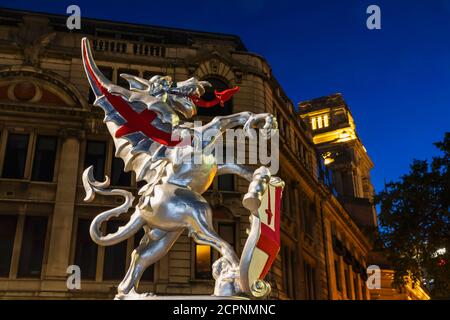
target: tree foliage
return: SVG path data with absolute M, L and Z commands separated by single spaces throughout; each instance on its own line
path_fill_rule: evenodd
M 434 143 L 441 152 L 439 156 L 433 158 L 431 162 L 424 160 L 414 160 L 410 167 L 410 172 L 402 176 L 398 181 L 388 183 L 383 191 L 376 195 L 375 201 L 380 207 L 379 220 L 381 241 L 387 253 L 390 262 L 395 271 L 394 284 L 399 287 L 405 284 L 405 276 L 409 276 L 414 282 L 419 280 L 426 284 L 430 290 L 433 298 L 450 298 L 450 216 L 449 212 L 450 182 L 449 164 L 450 160 L 450 133 L 446 132 L 443 142 Z M 444 247 L 446 252 L 442 253 Z

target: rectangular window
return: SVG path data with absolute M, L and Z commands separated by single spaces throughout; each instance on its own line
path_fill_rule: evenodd
M 366 280 L 365 282 L 361 277 L 360 280 L 361 290 L 362 300 L 366 300 L 367 294 Z
M 282 268 L 283 282 L 283 286 L 285 290 L 286 294 L 288 294 L 289 281 L 288 276 L 289 271 L 288 268 L 288 264 L 287 247 L 283 245 L 281 245 L 281 249 L 280 252 L 282 260 Z
M 292 282 L 291 289 L 291 296 L 294 300 L 295 299 L 297 298 L 296 294 L 297 272 L 296 274 L 297 266 L 297 257 L 295 252 L 292 248 L 290 251 L 290 255 L 291 275 L 291 284 Z
M 11 262 L 14 244 L 15 234 L 16 234 L 17 216 L 7 215 L 0 215 L 0 277 L 8 277 L 10 272 Z
M 294 182 L 290 184 L 291 188 L 291 190 L 287 189 L 289 190 L 286 192 L 290 194 L 289 199 L 289 205 L 290 209 L 288 213 L 293 218 L 295 218 L 295 211 L 296 213 L 298 206 L 297 207 L 297 202 L 298 196 L 297 198 L 298 190 L 296 186 L 296 182 Z
M 328 114 L 325 114 L 323 118 L 324 120 L 324 127 L 328 127 L 329 125 L 329 118 Z
M 48 218 L 39 216 L 26 216 L 23 233 L 22 245 L 20 253 L 18 276 L 19 277 L 39 278 L 41 274 L 45 245 Z
M 103 269 L 103 280 L 120 280 L 124 277 L 126 264 L 127 244 L 126 240 L 119 243 L 113 246 L 109 246 L 105 248 L 104 264 Z M 108 221 L 107 226 L 107 234 L 111 233 L 116 232 L 119 227 L 125 224 L 125 221 L 114 220 L 112 221 Z
M 302 202 L 302 211 L 303 229 L 305 233 L 306 234 L 311 237 L 314 237 L 315 223 L 315 207 L 313 203 L 309 201 L 305 200 L 303 201 Z
M 305 262 L 304 266 L 305 270 L 305 274 L 306 292 L 306 299 L 308 300 L 312 300 L 316 299 L 315 280 L 315 268 L 314 268 L 309 264 Z
M 125 186 L 127 187 L 131 185 L 131 172 L 124 172 L 124 163 L 122 159 L 114 156 L 115 152 L 115 148 L 114 147 L 113 154 L 112 164 L 111 171 L 111 185 L 114 186 Z
M 87 141 L 86 148 L 85 159 L 85 163 L 84 167 L 86 168 L 92 165 L 93 167 L 94 176 L 97 181 L 103 181 L 104 179 L 106 152 L 106 142 L 102 141 Z
M 233 223 L 219 223 L 218 228 L 218 232 L 221 238 L 225 240 L 228 243 L 236 250 L 235 235 L 235 224 Z
M 354 291 L 354 296 L 355 300 L 358 300 L 359 298 L 359 291 L 358 276 L 359 275 L 355 274 L 353 279 Z
M 283 138 L 287 138 L 285 136 L 286 129 L 285 120 L 282 115 L 281 117 L 280 115 L 280 117 L 276 119 L 279 121 L 279 129 L 280 134 Z
M 75 255 L 74 263 L 80 267 L 81 271 L 81 275 L 83 279 L 87 279 L 94 280 L 96 275 L 97 257 L 98 246 L 92 240 L 90 236 L 89 231 L 91 220 L 87 219 L 79 219 L 78 222 Z
M 153 282 L 154 280 L 154 264 L 152 265 L 150 265 L 144 272 L 141 278 L 141 281 L 148 281 Z M 144 235 L 144 230 L 142 229 L 135 235 L 134 240 L 134 248 L 137 248 L 139 245 L 141 240 Z
M 313 117 L 312 116 L 311 121 L 312 130 L 316 130 L 317 128 L 317 124 L 316 119 L 317 118 Z
M 334 261 L 334 269 L 335 273 L 337 290 L 341 292 L 342 291 L 341 274 L 339 261 L 340 260 L 336 259 Z
M 195 279 L 212 279 L 211 269 L 212 263 L 212 254 L 210 246 L 206 245 L 195 244 Z
M 351 299 L 351 289 L 352 291 L 350 280 L 350 275 L 349 266 L 346 264 L 345 263 L 344 270 L 345 279 L 346 291 L 346 295 L 348 299 Z
M 29 136 L 28 134 L 9 134 L 8 136 L 3 168 L 2 174 L 2 178 L 22 179 L 24 178 L 25 165 L 26 163 L 28 146 Z
M 288 190 L 290 190 L 289 182 L 286 181 L 285 189 L 283 190 L 286 190 L 283 194 L 281 201 L 281 213 L 284 215 L 290 216 L 290 210 L 291 208 L 289 207 L 290 203 L 289 197 L 290 193 L 288 192 L 287 191 Z
M 49 136 L 38 136 L 37 138 L 36 145 L 33 162 L 32 180 L 37 181 L 45 181 L 49 182 L 53 181 L 54 168 L 55 164 L 57 142 L 57 138 Z
M 226 174 L 218 176 L 218 186 L 219 190 L 224 191 L 234 191 L 234 175 L 230 174 Z
M 289 246 L 282 246 L 283 249 L 282 254 L 283 270 L 284 286 L 286 294 L 291 298 L 295 298 L 295 294 L 294 290 L 295 286 L 294 279 L 294 268 L 295 264 L 293 251 L 291 250 L 290 250 Z
M 317 119 L 317 125 L 319 129 L 323 127 L 322 116 L 318 116 Z

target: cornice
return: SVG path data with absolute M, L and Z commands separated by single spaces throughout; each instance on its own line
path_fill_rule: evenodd
M 90 112 L 89 110 L 84 110 L 80 108 L 72 108 L 60 106 L 47 106 L 40 104 L 39 105 L 23 103 L 4 102 L 0 102 L 0 115 L 4 115 L 2 114 L 13 116 L 23 117 L 24 113 L 28 114 L 32 113 L 35 117 L 43 117 L 54 116 L 64 118 L 70 117 L 70 119 L 74 120 L 78 120 L 86 117 Z
M 348 213 L 336 197 L 332 193 L 331 192 L 327 198 L 327 201 L 337 214 L 336 216 L 341 219 L 344 223 L 352 232 L 356 236 L 358 240 L 360 240 L 369 252 L 371 248 L 371 245 L 369 241 L 358 226 L 352 217 Z

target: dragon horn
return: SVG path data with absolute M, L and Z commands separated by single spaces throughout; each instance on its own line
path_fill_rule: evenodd
M 102 91 L 102 87 L 107 88 L 112 84 L 110 80 L 106 78 L 97 66 L 93 58 L 89 41 L 85 36 L 82 40 L 81 45 L 83 65 L 89 82 L 92 89 L 97 98 L 101 97 L 103 95 Z

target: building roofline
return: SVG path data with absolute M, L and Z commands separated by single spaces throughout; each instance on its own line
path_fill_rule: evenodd
M 332 100 L 338 100 L 340 104 L 341 104 L 351 113 L 351 111 L 348 105 L 343 96 L 343 94 L 338 92 L 339 93 L 335 93 L 318 97 L 303 101 L 300 101 L 298 104 L 299 113 L 304 114 L 308 113 L 312 111 L 318 110 L 329 107 L 333 107 Z
M 138 28 L 163 32 L 182 33 L 200 37 L 213 38 L 215 39 L 220 38 L 224 40 L 233 40 L 236 44 L 237 50 L 247 52 L 248 50 L 238 35 L 215 32 L 209 32 L 197 30 L 153 25 L 141 23 L 136 23 L 121 21 L 101 19 L 83 16 L 82 23 L 92 23 L 96 25 L 99 23 L 113 25 L 121 27 L 126 27 L 130 33 L 130 28 Z M 0 16 L 4 13 L 20 15 L 33 15 L 56 19 L 60 19 L 64 21 L 64 26 L 68 15 L 59 14 L 27 10 L 23 10 L 5 7 L 0 7 Z

